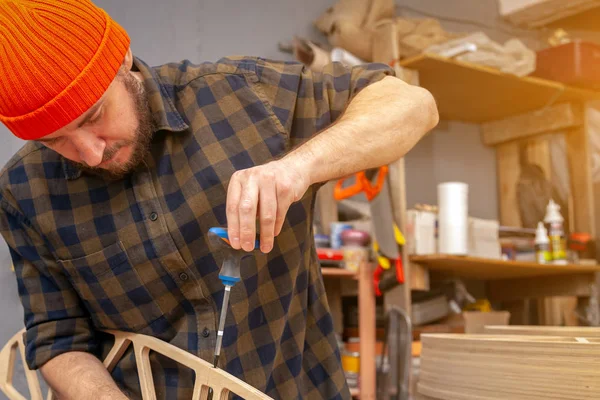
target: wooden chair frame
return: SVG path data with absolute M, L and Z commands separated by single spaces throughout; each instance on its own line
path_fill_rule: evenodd
M 271 400 L 271 398 L 248 384 L 205 361 L 181 349 L 152 337 L 138 334 L 113 331 L 105 331 L 116 338 L 113 346 L 103 363 L 110 373 L 130 345 L 134 345 L 134 350 L 140 382 L 143 400 L 156 400 L 156 395 L 149 356 L 150 351 L 154 351 L 192 369 L 196 373 L 196 378 L 192 400 L 207 400 L 210 388 L 214 391 L 213 399 L 218 400 L 226 400 L 231 392 L 236 394 L 247 400 Z M 0 390 L 11 400 L 27 400 L 13 385 L 13 379 L 17 348 L 23 361 L 26 379 L 32 400 L 43 400 L 38 374 L 28 368 L 25 359 L 25 348 L 23 339 L 24 329 L 9 340 L 0 353 Z M 46 400 L 55 400 L 54 394 L 50 391 Z

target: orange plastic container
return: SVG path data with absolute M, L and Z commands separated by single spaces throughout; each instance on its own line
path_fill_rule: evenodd
M 574 40 L 573 42 L 541 50 L 537 52 L 537 59 L 536 70 L 530 75 L 537 77 L 560 82 L 573 86 L 596 90 L 600 90 L 600 46 L 593 43 L 578 40 Z

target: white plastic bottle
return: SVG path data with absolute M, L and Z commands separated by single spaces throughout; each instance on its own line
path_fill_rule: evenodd
M 542 221 L 540 221 L 537 226 L 535 242 L 536 259 L 538 263 L 543 264 L 547 264 L 552 262 L 552 257 L 550 251 L 550 242 L 548 237 L 547 230 Z
M 563 226 L 564 219 L 560 213 L 560 206 L 551 199 L 548 203 L 544 222 L 549 225 L 549 235 L 552 257 L 553 263 L 562 265 L 567 264 L 566 245 L 565 236 Z

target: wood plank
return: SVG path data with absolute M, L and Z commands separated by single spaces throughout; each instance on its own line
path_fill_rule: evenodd
M 32 400 L 43 400 L 38 374 L 27 367 L 23 337 L 25 331 L 24 329 L 12 337 L 4 347 L 0 349 L 0 392 L 4 393 L 11 399 L 25 400 L 27 398 L 14 387 L 13 382 L 14 375 L 17 357 L 17 353 L 20 355 L 29 392 L 28 398 Z M 20 376 L 19 381 L 23 382 Z
M 389 20 L 384 20 L 375 25 L 373 34 L 372 47 L 373 61 L 387 64 L 391 64 L 399 58 L 398 49 L 396 29 L 396 24 L 394 20 L 388 19 Z
M 600 327 L 574 327 L 552 326 L 539 326 L 523 325 L 503 326 L 493 325 L 484 327 L 484 333 L 492 335 L 513 335 L 554 336 L 575 337 L 596 338 L 600 338 Z
M 566 135 L 567 151 L 569 164 L 574 216 L 573 227 L 578 232 L 586 232 L 595 237 L 596 233 L 592 175 L 591 170 L 591 163 L 590 150 L 587 129 L 583 127 L 569 131 Z
M 342 280 L 340 279 L 324 279 L 324 285 L 331 314 L 333 319 L 334 329 L 336 333 L 341 335 L 343 332 L 343 312 L 341 288 Z
M 487 293 L 490 301 L 510 301 L 557 296 L 570 296 L 585 297 L 591 294 L 590 284 L 595 281 L 594 273 L 590 272 L 576 273 L 567 271 L 567 275 L 560 275 L 540 276 L 525 278 L 522 277 L 513 279 L 494 280 L 487 283 Z
M 521 172 L 520 167 L 520 153 L 519 144 L 515 142 L 500 144 L 496 148 L 496 152 L 499 198 L 500 224 L 504 226 L 517 227 L 522 227 L 522 223 L 519 210 L 517 195 L 517 184 Z
M 577 302 L 577 297 L 566 297 L 543 297 L 536 299 L 538 311 L 538 324 L 543 325 L 561 325 L 573 322 L 572 313 L 576 306 Z M 545 175 L 546 179 L 554 182 L 555 178 L 553 174 L 550 146 L 550 142 L 547 136 L 539 136 L 525 140 L 525 145 L 526 162 L 540 166 Z
M 547 28 L 551 30 L 563 29 L 570 33 L 576 33 L 577 39 L 592 41 L 596 41 L 598 37 L 597 33 L 600 29 L 598 22 L 600 19 L 600 7 L 597 6 L 586 11 L 562 18 L 547 25 Z
M 348 270 L 343 268 L 327 267 L 321 267 L 321 271 L 324 278 L 338 278 L 353 279 L 355 280 L 359 278 L 356 272 Z
M 546 179 L 551 180 L 552 178 L 552 167 L 550 149 L 550 144 L 546 137 L 528 139 L 525 144 L 524 143 L 527 162 L 538 165 L 543 171 Z
M 399 66 L 397 62 L 399 58 L 397 39 L 397 27 L 394 20 L 386 20 L 376 25 L 373 37 L 373 61 L 394 65 L 397 76 L 413 86 L 418 84 L 418 73 L 409 72 Z M 388 180 L 394 217 L 396 223 L 401 231 L 405 233 L 406 209 L 406 186 L 404 157 L 390 164 Z M 394 305 L 410 312 L 410 288 L 411 278 L 412 273 L 424 274 L 428 273 L 422 269 L 413 271 L 408 261 L 407 255 L 404 250 L 402 254 L 405 278 L 406 283 L 387 292 L 384 299 L 386 308 Z
M 419 71 L 419 81 L 421 86 L 429 90 L 437 101 L 441 119 L 477 123 L 489 122 L 567 102 L 578 102 L 600 98 L 600 92 L 571 87 L 557 82 L 531 77 L 520 77 L 488 67 L 454 60 L 431 54 L 423 54 L 401 61 L 401 66 Z
M 521 262 L 449 255 L 437 254 L 436 255 L 410 256 L 412 262 L 420 264 L 432 270 L 447 272 L 455 276 L 467 279 L 492 280 L 498 280 L 516 278 L 539 277 L 554 275 L 571 276 L 579 274 L 590 274 L 600 271 L 600 266 L 588 265 L 563 265 L 541 264 L 530 262 Z
M 373 269 L 371 264 L 364 264 L 359 271 L 359 313 L 360 349 L 360 360 L 361 400 L 376 400 L 376 367 L 375 363 L 376 353 L 376 314 L 375 316 L 376 305 L 375 292 L 373 282 Z
M 485 145 L 492 146 L 510 141 L 561 130 L 574 128 L 583 124 L 582 110 L 570 103 L 563 103 L 531 112 L 511 117 L 496 121 L 485 123 L 481 125 L 482 139 Z
M 556 336 L 502 335 L 481 334 L 473 335 L 438 334 L 422 336 L 421 366 L 418 385 L 420 394 L 448 400 L 477 399 L 498 400 L 502 399 L 529 400 L 537 399 L 590 400 L 600 398 L 600 338 L 593 337 L 589 338 Z
M 571 16 L 580 14 L 600 6 L 600 1 L 596 0 L 499 0 L 499 12 L 505 19 L 518 26 L 529 28 L 537 28 L 542 27 L 554 22 L 560 21 Z
M 199 396 L 200 387 L 206 396 L 208 387 L 213 387 L 217 399 L 222 399 L 221 394 L 232 392 L 248 400 L 270 400 L 271 398 L 252 386 L 229 374 L 223 370 L 190 353 L 170 344 L 153 337 L 134 333 L 114 331 L 104 331 L 115 337 L 114 350 L 109 351 L 110 359 L 105 359 L 105 365 L 113 365 L 118 361 L 117 357 L 123 355 L 123 350 L 127 344 L 133 343 L 143 399 L 156 399 L 149 356 L 150 351 L 156 352 L 195 371 L 196 378 L 194 389 L 194 399 L 207 398 Z M 8 370 L 14 366 L 14 351 L 18 346 L 24 358 L 24 346 L 23 337 L 25 330 L 21 329 L 0 351 L 0 388 L 14 399 L 25 399 L 13 388 L 11 380 L 6 379 L 12 377 Z M 26 377 L 32 400 L 42 400 L 38 374 L 28 369 L 26 363 L 24 363 Z
M 337 202 L 334 197 L 334 190 L 336 181 L 330 181 L 323 185 L 319 190 L 316 197 L 317 208 L 319 215 L 317 216 L 321 225 L 322 233 L 328 235 L 330 235 L 331 223 L 338 221 L 338 207 Z

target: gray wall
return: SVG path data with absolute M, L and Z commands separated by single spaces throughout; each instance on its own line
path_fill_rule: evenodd
M 276 45 L 280 41 L 287 41 L 295 35 L 317 39 L 321 39 L 310 24 L 320 13 L 333 4 L 335 0 L 251 0 L 173 0 L 97 0 L 96 3 L 102 7 L 127 29 L 131 37 L 134 53 L 152 65 L 186 58 L 196 62 L 213 61 L 225 55 L 244 54 L 287 59 L 291 56 L 279 52 Z M 472 215 L 494 219 L 497 214 L 496 177 L 493 151 L 482 146 L 479 138 L 477 126 L 442 122 L 436 131 L 424 139 L 407 157 L 408 205 L 418 202 L 436 203 L 436 184 L 448 180 L 461 180 L 470 184 L 471 196 L 470 206 Z M 455 18 L 472 19 L 489 26 L 497 26 L 496 0 L 405 0 L 397 3 L 436 14 Z M 0 244 L 0 291 L 0 346 L 22 327 L 22 312 L 18 301 L 13 273 L 9 271 L 10 260 L 5 245 Z M 0 164 L 4 164 L 23 143 L 0 126 L 2 141 L 0 148 Z M 467 31 L 479 28 L 459 22 L 444 23 L 450 30 Z M 503 41 L 507 36 L 495 30 L 486 30 L 493 37 Z M 403 10 L 408 16 L 417 14 Z M 490 200 L 482 201 L 484 195 Z
M 406 157 L 407 204 L 410 208 L 416 203 L 437 204 L 437 183 L 452 181 L 460 181 L 469 184 L 469 214 L 476 217 L 494 219 L 498 218 L 498 207 L 495 151 L 491 148 L 484 146 L 480 141 L 479 127 L 475 125 L 442 121 L 435 130 L 422 139 Z

